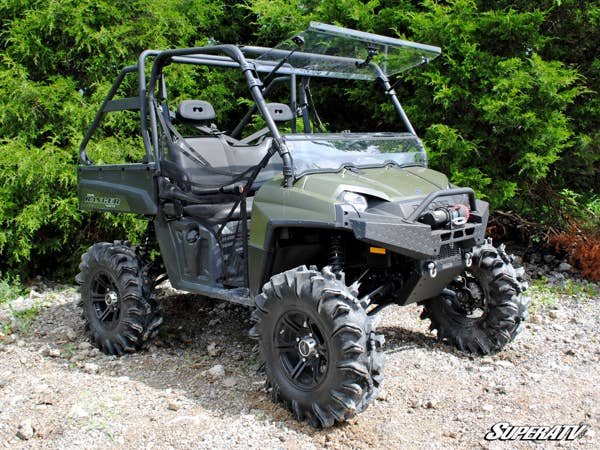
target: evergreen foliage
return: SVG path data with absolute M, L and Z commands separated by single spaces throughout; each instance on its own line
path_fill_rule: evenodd
M 543 223 L 561 225 L 570 216 L 592 217 L 589 223 L 597 225 L 600 151 L 600 4 L 583 0 L 504 1 L 458 0 L 250 0 L 241 3 L 228 0 L 0 0 L 0 269 L 6 273 L 71 273 L 81 249 L 96 241 L 139 236 L 145 224 L 132 216 L 80 212 L 76 196 L 76 167 L 78 163 L 78 145 L 121 66 L 134 64 L 143 49 L 201 45 L 209 41 L 273 45 L 315 20 L 441 46 L 444 54 L 430 65 L 407 73 L 397 89 L 411 120 L 428 147 L 432 167 L 446 172 L 455 184 L 473 187 L 496 208 L 509 208 Z M 97 162 L 138 160 L 142 152 L 136 117 L 110 117 L 90 150 Z M 235 108 L 235 95 L 226 84 L 224 74 L 208 73 L 204 80 L 181 78 L 190 86 L 198 83 L 214 92 L 222 111 Z M 360 117 L 378 116 L 393 121 L 392 112 L 370 102 L 372 91 L 350 87 L 339 94 L 350 95 L 362 109 Z

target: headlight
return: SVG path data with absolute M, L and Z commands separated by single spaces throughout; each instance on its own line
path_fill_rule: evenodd
M 343 191 L 339 197 L 339 200 L 344 203 L 352 205 L 358 212 L 362 212 L 366 210 L 368 206 L 367 199 L 362 195 L 349 191 Z

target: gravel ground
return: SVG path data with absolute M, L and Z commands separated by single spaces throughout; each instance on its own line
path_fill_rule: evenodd
M 42 304 L 38 318 L 14 334 L 0 336 L 0 448 L 288 448 L 292 449 L 333 448 L 534 448 L 558 446 L 599 449 L 600 401 L 600 300 L 597 289 L 594 299 L 574 282 L 560 294 L 541 286 L 533 290 L 532 318 L 521 335 L 501 353 L 488 357 L 471 357 L 437 342 L 428 329 L 428 322 L 420 321 L 418 306 L 388 308 L 382 312 L 379 329 L 385 333 L 387 361 L 383 391 L 365 413 L 333 429 L 314 430 L 304 423 L 297 423 L 288 412 L 268 400 L 249 336 L 249 309 L 189 295 L 167 294 L 161 304 L 165 320 L 158 338 L 148 351 L 117 358 L 102 355 L 88 344 L 76 304 L 78 295 L 73 287 L 58 287 L 12 302 L 12 310 Z M 586 435 L 572 442 L 543 443 L 484 441 L 484 436 L 497 421 L 521 425 L 588 424 Z M 0 322 L 10 321 L 11 309 L 0 307 Z

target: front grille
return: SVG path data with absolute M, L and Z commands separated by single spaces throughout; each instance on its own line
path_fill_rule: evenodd
M 456 256 L 460 255 L 460 247 L 451 243 L 449 244 L 445 244 L 441 246 L 439 254 L 438 254 L 436 259 L 442 259 Z

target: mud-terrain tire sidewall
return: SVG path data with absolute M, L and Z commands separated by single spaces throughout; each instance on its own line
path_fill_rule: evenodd
M 154 336 L 162 320 L 159 315 L 157 304 L 152 295 L 144 292 L 144 281 L 140 262 L 134 250 L 130 247 L 117 242 L 113 244 L 109 243 L 99 243 L 92 246 L 82 257 L 76 281 L 80 286 L 81 300 L 80 305 L 83 309 L 84 326 L 92 344 L 105 353 L 111 355 L 118 355 L 139 350 Z M 94 284 L 99 277 L 108 278 L 114 286 L 118 297 L 119 316 L 116 322 L 109 326 L 100 321 L 97 315 L 92 297 Z
M 327 427 L 350 418 L 366 409 L 380 384 L 383 359 L 379 349 L 384 340 L 374 333 L 375 324 L 340 278 L 328 270 L 320 271 L 299 267 L 275 276 L 264 286 L 262 294 L 257 297 L 257 308 L 253 316 L 256 324 L 250 334 L 259 340 L 260 355 L 265 364 L 265 370 L 273 401 L 282 403 L 300 421 L 306 419 L 313 427 Z M 316 324 L 324 336 L 328 352 L 327 370 L 323 375 L 320 383 L 312 389 L 302 389 L 293 383 L 284 372 L 275 345 L 279 321 L 285 315 L 294 311 L 307 316 Z
M 524 272 L 522 268 L 515 269 L 503 247 L 496 248 L 488 242 L 475 248 L 473 254 L 473 264 L 469 270 L 479 283 L 486 298 L 486 310 L 480 318 L 471 318 L 456 310 L 449 298 L 442 296 L 425 301 L 421 318 L 431 320 L 430 330 L 437 330 L 438 339 L 456 347 L 460 350 L 472 353 L 487 354 L 499 351 L 522 331 L 524 322 L 528 318 L 527 309 L 530 298 L 524 294 L 528 285 L 523 280 Z

